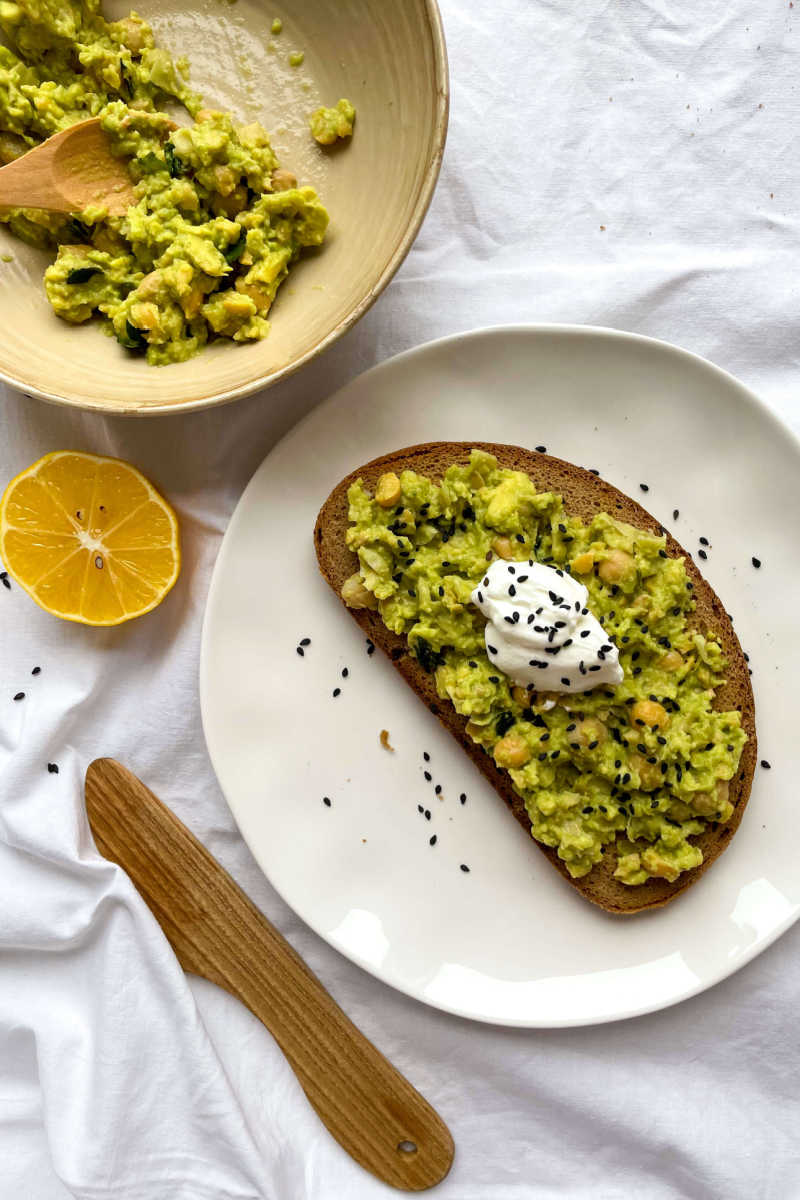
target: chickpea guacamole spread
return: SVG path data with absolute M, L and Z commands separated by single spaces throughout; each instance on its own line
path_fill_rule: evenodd
M 126 159 L 135 187 L 136 202 L 123 217 L 111 218 L 100 207 L 68 218 L 33 210 L 16 210 L 0 215 L 15 235 L 36 246 L 57 250 L 57 259 L 45 272 L 45 291 L 57 316 L 78 324 L 96 316 L 128 352 L 145 354 L 149 364 L 161 365 L 188 359 L 214 337 L 248 342 L 265 337 L 269 328 L 267 316 L 278 289 L 303 248 L 322 244 L 329 218 L 314 189 L 297 186 L 294 176 L 280 168 L 266 132 L 257 122 L 238 127 L 229 116 L 206 109 L 185 82 L 189 66 L 156 46 L 151 28 L 135 13 L 114 23 L 103 18 L 99 0 L 0 0 L 0 28 L 10 45 L 0 47 L 0 162 L 9 162 L 49 136 L 78 121 L 99 116 L 116 152 Z M 179 129 L 158 107 L 167 100 L 180 101 L 195 121 Z
M 555 850 L 574 878 L 587 875 L 607 851 L 616 855 L 615 877 L 626 885 L 639 885 L 656 876 L 672 881 L 703 862 L 702 851 L 692 840 L 710 822 L 726 823 L 734 812 L 727 794 L 747 738 L 738 711 L 714 711 L 714 693 L 723 681 L 726 663 L 718 640 L 690 625 L 695 605 L 684 561 L 667 556 L 664 539 L 600 512 L 587 524 L 566 512 L 560 495 L 537 492 L 527 474 L 501 468 L 491 455 L 473 449 L 467 466 L 450 466 L 440 484 L 410 470 L 382 475 L 372 496 L 359 480 L 349 488 L 348 547 L 358 555 L 359 571 L 345 583 L 341 595 L 350 606 L 375 608 L 389 629 L 404 636 L 422 668 L 435 676 L 437 691 L 468 721 L 467 732 L 507 773 L 525 805 L 534 838 Z M 487 565 L 500 559 L 520 572 L 542 563 L 585 587 L 588 609 L 620 652 L 621 683 L 605 682 L 579 694 L 520 686 L 498 669 L 486 648 L 486 618 L 471 597 L 487 575 Z

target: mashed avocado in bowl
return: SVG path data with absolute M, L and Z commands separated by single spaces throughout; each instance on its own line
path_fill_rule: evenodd
M 268 313 L 280 285 L 304 248 L 322 244 L 329 217 L 313 188 L 297 187 L 293 175 L 280 168 L 265 130 L 257 123 L 237 126 L 228 115 L 207 109 L 187 85 L 188 64 L 156 46 L 151 28 L 135 13 L 117 22 L 106 21 L 96 0 L 0 0 L 0 28 L 9 44 L 0 48 L 0 162 L 9 162 L 44 139 L 78 121 L 99 116 L 117 154 L 125 158 L 135 184 L 136 202 L 124 217 L 112 218 L 99 208 L 69 218 L 27 209 L 0 213 L 13 234 L 34 245 L 58 252 L 45 274 L 45 292 L 56 315 L 77 325 L 97 316 L 128 352 L 144 354 L 150 364 L 160 365 L 189 359 L 214 337 L 239 342 L 261 340 L 269 331 Z M 168 100 L 181 103 L 195 123 L 180 129 L 158 108 Z
M 747 739 L 739 710 L 719 711 L 714 698 L 725 680 L 726 660 L 716 635 L 696 628 L 694 588 L 683 559 L 668 556 L 665 536 L 639 529 L 602 511 L 586 522 L 567 512 L 559 494 L 537 491 L 528 474 L 500 467 L 493 455 L 473 449 L 468 464 L 449 466 L 440 483 L 412 470 L 384 473 L 371 494 L 359 480 L 350 487 L 347 545 L 358 557 L 359 571 L 343 585 L 342 598 L 352 607 L 373 608 L 390 631 L 404 636 L 422 668 L 434 675 L 438 692 L 466 721 L 466 733 L 505 771 L 525 805 L 533 838 L 554 849 L 573 879 L 586 876 L 609 849 L 615 856 L 614 878 L 634 887 L 656 877 L 671 882 L 702 864 L 703 854 L 695 839 L 713 823 L 726 824 L 734 814 L 728 793 Z M 564 677 L 556 691 L 518 683 L 498 668 L 485 617 L 476 600 L 496 566 L 508 571 L 512 597 L 534 569 L 545 566 L 563 583 L 549 600 L 558 609 L 570 585 L 586 592 L 585 609 L 609 639 L 596 652 L 601 657 L 618 651 L 619 681 L 590 687 L 582 676 L 598 663 L 580 656 L 580 691 Z M 513 604 L 500 620 L 515 625 Z M 591 642 L 591 631 L 581 628 L 575 636 Z M 535 677 L 539 654 L 530 661 Z

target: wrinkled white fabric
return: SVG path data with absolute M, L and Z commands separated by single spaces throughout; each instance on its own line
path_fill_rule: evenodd
M 240 839 L 210 769 L 201 734 L 196 686 L 200 624 L 211 567 L 234 503 L 259 460 L 301 414 L 368 365 L 429 338 L 484 324 L 546 320 L 607 324 L 672 340 L 717 361 L 758 391 L 775 412 L 800 431 L 797 277 L 800 189 L 796 149 L 800 26 L 789 0 L 613 0 L 442 0 L 452 71 L 452 123 L 439 189 L 418 241 L 392 286 L 352 333 L 283 386 L 225 409 L 184 418 L 129 421 L 68 412 L 7 392 L 0 407 L 0 482 L 48 450 L 74 446 L 133 460 L 166 490 L 181 514 L 186 554 L 180 584 L 156 614 L 115 631 L 88 630 L 48 618 L 16 588 L 0 588 L 0 1199 L 5 1200 L 251 1200 L 371 1200 L 391 1193 L 351 1163 L 322 1129 L 268 1033 L 236 1002 L 203 981 L 186 981 L 148 912 L 124 876 L 95 856 L 82 811 L 82 775 L 92 757 L 112 754 L 135 769 L 190 827 L 293 943 L 356 1022 L 437 1106 L 456 1137 L 457 1157 L 442 1200 L 747 1199 L 800 1197 L 800 1156 L 796 1128 L 800 1051 L 795 1029 L 800 977 L 800 929 L 794 929 L 753 964 L 710 992 L 666 1012 L 612 1026 L 549 1033 L 482 1027 L 426 1008 L 373 980 L 304 928 L 261 876 Z

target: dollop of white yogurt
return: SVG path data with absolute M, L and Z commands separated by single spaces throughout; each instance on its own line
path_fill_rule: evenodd
M 525 686 L 532 684 L 540 691 L 581 693 L 603 684 L 617 685 L 623 678 L 618 649 L 588 607 L 588 592 L 585 586 L 563 571 L 541 563 L 494 560 L 470 598 L 487 619 L 485 642 L 489 661 L 515 683 Z

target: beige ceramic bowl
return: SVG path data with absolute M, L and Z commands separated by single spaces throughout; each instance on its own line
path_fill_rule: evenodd
M 446 136 L 448 97 L 446 50 L 435 0 L 305 0 L 301 3 L 211 0 L 141 0 L 137 3 L 106 0 L 105 13 L 116 20 L 135 7 L 153 26 L 158 40 L 176 55 L 187 53 L 192 66 L 191 82 L 211 106 L 227 109 L 243 121 L 258 119 L 268 128 L 281 163 L 318 190 L 332 217 L 326 246 L 305 256 L 293 269 L 273 308 L 271 332 L 265 341 L 241 346 L 218 342 L 188 362 L 157 368 L 127 354 L 93 325 L 72 327 L 55 317 L 44 296 L 41 278 L 50 256 L 24 246 L 0 226 L 0 255 L 14 255 L 11 263 L 0 262 L 0 376 L 13 386 L 47 400 L 119 414 L 150 414 L 190 410 L 225 402 L 276 382 L 327 347 L 359 318 L 383 290 L 409 250 L 429 204 L 437 178 Z M 345 95 L 355 104 L 358 116 L 353 141 L 325 150 L 311 140 L 306 115 L 321 104 L 332 104 Z M 300 68 L 289 67 L 288 55 L 302 49 L 306 59 Z M 281 17 L 284 31 L 276 38 L 269 31 L 273 17 Z

